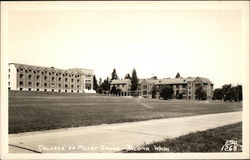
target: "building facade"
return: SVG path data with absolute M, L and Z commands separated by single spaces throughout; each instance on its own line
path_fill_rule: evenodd
M 42 91 L 61 92 L 65 92 L 88 93 L 94 93 L 93 86 L 93 70 L 88 69 L 76 68 L 70 69 L 64 70 L 66 69 L 60 69 L 52 67 L 45 67 L 29 65 L 14 63 L 9 63 L 8 78 L 8 89 L 11 90 L 35 91 Z
M 152 94 L 153 88 L 154 86 L 157 93 L 157 97 L 159 97 L 159 92 L 164 86 L 168 86 L 172 87 L 174 91 L 173 98 L 178 99 L 196 100 L 198 98 L 195 93 L 198 88 L 200 87 L 205 91 L 208 100 L 211 100 L 213 96 L 213 84 L 209 79 L 201 77 L 189 77 L 187 78 L 178 78 L 172 79 L 168 78 L 162 79 L 151 78 L 147 79 L 139 79 L 139 82 L 137 91 L 134 91 L 140 96 L 146 98 L 152 98 Z M 113 80 L 111 83 L 111 89 L 114 85 L 117 89 L 121 89 L 122 95 L 126 95 L 130 96 L 131 94 L 131 81 L 128 79 L 123 79 L 119 80 Z

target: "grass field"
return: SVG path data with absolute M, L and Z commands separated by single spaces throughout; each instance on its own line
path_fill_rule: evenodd
M 162 100 L 144 99 L 121 97 L 106 96 L 95 94 L 60 93 L 46 92 L 35 92 L 13 91 L 9 91 L 9 133 L 15 133 L 22 132 L 43 130 L 61 128 L 66 128 L 84 126 L 104 124 L 147 120 L 151 119 L 168 118 L 173 117 L 188 116 L 206 114 L 237 111 L 242 110 L 242 103 L 205 102 L 189 101 L 178 101 L 174 100 L 168 101 Z
M 137 147 L 141 149 L 139 150 L 132 150 L 124 151 L 122 152 L 131 153 L 145 153 L 150 152 L 148 153 L 167 152 L 221 152 L 221 147 L 225 144 L 227 140 L 237 140 L 237 144 L 242 145 L 242 122 L 234 124 L 225 126 L 207 130 L 208 131 L 204 131 L 193 133 L 191 133 L 187 135 L 181 136 L 177 138 L 173 139 L 167 139 L 163 141 L 150 144 L 139 147 Z M 242 152 L 241 147 L 237 147 L 236 153 L 237 152 Z M 159 149 L 160 147 L 163 148 L 169 148 L 169 151 L 161 151 L 164 149 Z

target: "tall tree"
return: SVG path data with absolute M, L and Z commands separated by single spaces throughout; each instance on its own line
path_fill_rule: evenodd
M 178 71 L 175 78 L 180 78 L 180 73 Z
M 125 79 L 131 79 L 131 77 L 129 73 L 127 73 L 124 78 Z
M 115 68 L 114 68 L 112 73 L 111 76 L 111 81 L 114 80 L 119 79 L 119 78 L 116 72 Z
M 108 76 L 103 82 L 102 87 L 103 90 L 106 91 L 110 91 L 110 80 Z
M 135 69 L 134 68 L 132 72 L 131 83 L 131 91 L 136 91 L 138 87 L 138 84 L 139 80 L 137 76 L 137 73 Z
M 93 89 L 96 91 L 98 91 L 98 86 L 96 76 L 94 74 L 93 79 Z

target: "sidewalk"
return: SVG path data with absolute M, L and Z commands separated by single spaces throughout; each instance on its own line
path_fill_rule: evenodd
M 242 112 L 230 112 L 226 113 L 211 114 L 195 116 L 172 118 L 134 122 L 110 124 L 95 126 L 52 130 L 22 133 L 9 135 L 9 153 L 64 153 L 93 152 L 97 153 L 118 152 L 123 149 L 131 149 L 132 146 L 138 146 L 156 141 L 164 140 L 164 138 L 173 138 L 193 132 L 205 130 L 242 121 Z

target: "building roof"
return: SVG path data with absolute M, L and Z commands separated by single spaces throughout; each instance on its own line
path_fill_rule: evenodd
M 120 79 L 116 80 L 112 80 L 111 83 L 112 84 L 126 84 L 131 82 L 131 80 L 129 79 Z
M 55 73 L 60 72 L 66 72 L 70 74 L 72 73 L 76 74 L 74 73 L 85 74 L 89 74 L 93 75 L 93 70 L 89 69 L 80 68 L 66 69 L 62 69 L 51 67 L 36 66 L 32 65 L 23 64 L 15 63 L 9 63 L 9 65 L 13 64 L 17 69 L 21 67 L 22 67 L 27 70 L 27 69 L 31 68 L 33 70 L 41 70 L 39 71 L 47 70 L 48 72 L 52 72 L 54 71 Z
M 198 78 L 204 83 L 212 83 L 208 78 L 198 77 L 193 77 L 183 78 L 179 77 L 181 78 L 176 78 L 172 79 L 168 78 L 159 80 L 158 81 L 156 84 L 156 85 L 165 84 L 185 84 L 189 82 L 193 82 Z
M 172 78 L 156 79 L 139 79 L 139 83 L 144 83 L 160 85 L 163 84 L 163 85 L 166 84 L 187 84 L 189 82 L 193 82 L 198 79 L 199 79 L 204 83 L 208 83 L 212 84 L 212 83 L 208 78 L 198 77 L 189 77 L 187 78 L 178 78 L 170 79 Z M 112 80 L 111 84 L 125 84 L 130 83 L 130 79 L 121 79 L 117 80 Z

